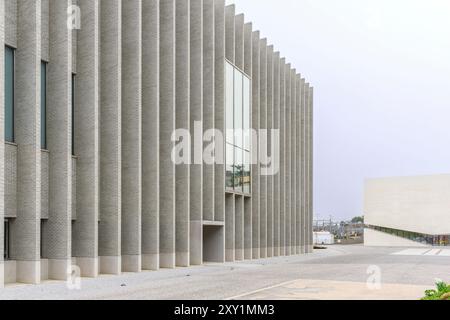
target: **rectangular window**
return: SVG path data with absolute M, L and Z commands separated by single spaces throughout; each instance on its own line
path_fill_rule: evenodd
M 72 74 L 71 93 L 71 111 L 72 115 L 71 128 L 71 137 L 72 151 L 72 155 L 75 156 L 75 118 L 74 120 L 75 114 L 74 110 L 75 108 L 75 74 Z
M 233 170 L 234 164 L 234 148 L 232 144 L 226 143 L 226 189 L 231 190 L 233 190 L 234 186 L 233 180 L 234 178 L 234 168 Z
M 235 79 L 234 100 L 234 131 L 235 129 L 234 138 L 235 136 L 234 142 L 237 147 L 243 148 L 243 138 L 242 134 L 243 128 L 243 77 L 242 73 L 235 69 L 234 81 Z
M 244 76 L 243 79 L 243 118 L 244 140 L 244 149 L 248 151 L 250 151 L 251 145 L 251 134 L 250 130 L 251 126 L 250 121 L 250 112 L 251 112 L 250 108 L 251 102 L 250 98 L 251 94 L 250 82 L 249 78 L 248 78 Z
M 47 150 L 47 63 L 43 61 L 41 63 L 41 120 L 41 148 L 45 150 L 46 148 Z
M 226 190 L 250 194 L 251 188 L 251 169 L 250 162 L 251 142 L 250 121 L 251 103 L 250 99 L 251 93 L 250 79 L 242 72 L 229 63 L 226 63 L 226 165 Z
M 235 191 L 239 192 L 243 192 L 243 151 L 240 147 L 235 147 L 234 151 L 235 155 L 234 172 L 234 185 Z
M 226 142 L 229 143 L 234 144 L 234 138 L 233 134 L 234 126 L 234 67 L 227 63 L 226 72 L 226 134 Z
M 15 142 L 14 131 L 14 80 L 15 60 L 14 53 L 15 55 L 14 49 L 9 47 L 5 47 L 5 89 L 4 87 L 5 93 L 5 141 L 10 142 Z
M 10 220 L 6 219 L 4 221 L 4 260 L 9 260 L 10 256 L 10 250 L 9 252 L 10 244 L 10 234 L 9 221 Z

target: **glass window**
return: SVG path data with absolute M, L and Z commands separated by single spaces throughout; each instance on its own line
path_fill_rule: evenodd
M 250 101 L 251 89 L 250 79 L 239 70 L 229 63 L 226 63 L 226 144 L 226 188 L 230 191 L 243 192 L 249 194 L 251 188 L 250 184 L 251 182 L 250 149 L 251 145 L 250 126 L 251 99 Z
M 234 164 L 234 148 L 232 144 L 227 143 L 226 146 L 226 188 L 229 190 L 233 190 L 234 186 L 233 180 L 234 178 L 234 172 L 233 168 Z
M 235 132 L 234 134 L 235 138 L 234 142 L 237 147 L 243 148 L 243 138 L 242 134 L 243 128 L 243 77 L 242 73 L 235 69 L 234 82 L 234 86 L 235 84 L 234 91 L 234 126 Z
M 250 111 L 251 113 L 250 106 L 250 98 L 251 94 L 250 81 L 245 75 L 243 78 L 243 118 L 244 140 L 244 149 L 248 151 L 250 151 L 251 145 L 251 138 L 250 127 L 251 129 L 250 120 Z
M 234 138 L 233 134 L 234 124 L 234 67 L 227 63 L 226 72 L 226 142 L 229 143 L 234 144 Z
M 243 192 L 247 194 L 251 194 L 251 156 L 249 151 L 244 151 L 244 160 L 243 179 Z
M 9 250 L 10 246 L 10 234 L 9 221 L 10 220 L 6 219 L 4 221 L 4 260 L 8 260 L 10 258 L 10 254 Z
M 41 148 L 43 149 L 47 149 L 47 120 L 46 116 L 47 108 L 46 102 L 47 104 L 47 63 L 43 61 L 41 63 Z
M 15 65 L 14 56 L 14 49 L 9 47 L 5 47 L 5 102 L 5 140 L 8 142 L 14 142 L 14 94 L 14 63 Z
M 243 192 L 243 151 L 242 149 L 238 147 L 234 147 L 235 156 L 234 171 L 234 187 L 237 192 Z
M 75 155 L 75 115 L 74 111 L 75 105 L 75 74 L 72 74 L 72 78 L 71 89 L 72 90 L 71 94 L 72 100 L 71 99 L 72 121 L 71 128 L 72 146 L 72 155 Z

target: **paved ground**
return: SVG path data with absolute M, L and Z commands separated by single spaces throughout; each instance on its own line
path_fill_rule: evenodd
M 404 249 L 388 248 L 370 248 L 359 246 L 333 246 L 306 256 L 284 257 L 247 262 L 228 263 L 223 265 L 211 264 L 200 267 L 181 268 L 136 274 L 125 274 L 121 276 L 102 276 L 97 279 L 81 279 L 81 290 L 69 290 L 65 282 L 47 282 L 38 286 L 20 285 L 9 285 L 4 289 L 0 289 L 0 299 L 180 299 L 194 300 L 199 299 L 418 299 L 422 294 L 424 289 L 433 287 L 436 277 L 450 282 L 450 256 L 421 254 L 411 255 L 398 254 Z

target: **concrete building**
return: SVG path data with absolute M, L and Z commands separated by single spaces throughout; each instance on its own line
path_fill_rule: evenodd
M 313 89 L 297 71 L 240 14 L 236 15 L 234 6 L 225 6 L 225 0 L 0 0 L 0 61 L 0 122 L 0 238 L 5 240 L 0 249 L 0 285 L 17 282 L 35 284 L 45 279 L 66 280 L 76 265 L 85 277 L 201 264 L 307 253 L 312 251 L 312 123 Z M 267 146 L 235 133 L 250 128 L 280 130 L 280 170 L 274 175 L 265 175 L 263 166 L 250 161 L 261 150 L 279 142 L 271 139 Z M 173 161 L 175 129 L 184 129 L 194 137 L 182 156 L 193 158 L 197 147 L 208 149 L 214 140 L 216 148 L 212 162 L 178 163 Z M 234 134 L 221 138 L 218 133 L 230 130 Z M 227 161 L 216 161 L 223 152 Z
M 432 246 L 448 246 L 450 235 L 450 175 L 437 175 L 433 176 L 401 177 L 366 180 L 364 210 L 366 227 L 364 233 L 364 241 L 366 246 L 392 246 L 409 247 Z

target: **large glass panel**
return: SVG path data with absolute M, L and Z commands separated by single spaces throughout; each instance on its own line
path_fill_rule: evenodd
M 226 132 L 226 142 L 234 144 L 233 130 L 234 128 L 234 67 L 228 63 L 226 63 Z
M 6 219 L 4 221 L 4 260 L 8 260 L 9 258 L 9 221 L 10 220 Z
M 47 135 L 46 128 L 47 124 L 46 113 L 46 103 L 47 97 L 46 98 L 47 87 L 46 89 L 47 83 L 47 65 L 45 62 L 41 62 L 41 148 L 43 149 L 47 149 Z
M 234 178 L 234 172 L 233 168 L 234 164 L 234 149 L 233 145 L 227 143 L 226 146 L 226 189 L 231 190 L 233 190 L 234 186 L 233 180 Z
M 242 73 L 235 69 L 234 82 L 234 118 L 235 140 L 235 145 L 243 149 L 243 137 L 242 133 L 243 129 L 243 77 Z
M 233 190 L 237 192 L 244 192 L 250 195 L 251 187 L 251 163 L 250 159 L 251 143 L 250 127 L 251 117 L 251 88 L 250 79 L 246 77 L 243 73 L 230 64 L 226 62 L 226 162 L 226 186 L 227 190 Z
M 71 83 L 72 89 L 71 88 L 72 92 L 71 96 L 72 98 L 71 104 L 72 112 L 72 135 L 71 133 L 72 139 L 72 155 L 75 155 L 75 112 L 75 76 L 76 75 L 72 74 L 72 85 Z
M 251 156 L 249 151 L 244 151 L 244 160 L 243 179 L 243 191 L 246 195 L 251 193 Z
M 234 148 L 235 154 L 234 175 L 234 186 L 235 190 L 239 192 L 243 192 L 243 168 L 244 170 L 243 161 L 243 151 L 240 147 L 236 147 Z
M 5 140 L 8 142 L 14 142 L 14 49 L 9 47 L 5 47 L 5 102 Z
M 250 82 L 249 78 L 248 78 L 244 76 L 243 79 L 243 118 L 244 140 L 244 148 L 245 150 L 250 151 L 251 146 L 250 119 L 250 99 L 251 93 Z

